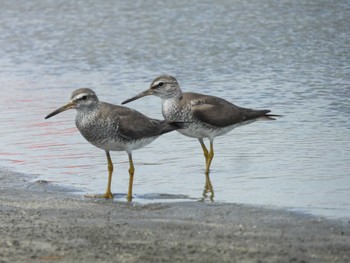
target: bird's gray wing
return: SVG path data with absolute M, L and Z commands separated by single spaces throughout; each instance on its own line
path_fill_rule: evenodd
M 114 122 L 112 126 L 117 128 L 118 135 L 128 140 L 135 140 L 150 137 L 158 136 L 176 129 L 177 128 L 175 125 L 169 124 L 167 122 L 150 118 L 135 110 L 125 107 L 121 106 L 113 105 L 113 112 L 111 121 Z
M 267 110 L 256 110 L 239 107 L 223 99 L 217 97 L 204 95 L 191 101 L 191 107 L 193 118 L 200 121 L 216 127 L 224 127 L 259 118 L 264 116 L 271 111 Z

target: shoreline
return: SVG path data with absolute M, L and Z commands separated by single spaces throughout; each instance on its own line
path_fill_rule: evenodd
M 43 181 L 28 182 L 25 177 L 5 170 L 0 172 L 1 191 L 0 196 L 0 233 L 1 237 L 0 254 L 0 262 L 213 262 L 350 262 L 350 226 L 348 222 L 301 214 L 295 212 L 236 204 L 196 202 L 174 202 L 143 204 L 82 198 Z

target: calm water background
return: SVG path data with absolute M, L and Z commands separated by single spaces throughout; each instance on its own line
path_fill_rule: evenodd
M 67 102 L 73 89 L 84 87 L 93 88 L 101 100 L 117 104 L 147 88 L 155 76 L 165 73 L 176 76 L 183 90 L 205 93 L 223 97 L 237 105 L 255 108 L 268 108 L 285 117 L 273 122 L 262 122 L 239 128 L 228 134 L 215 140 L 216 155 L 212 165 L 211 179 L 214 189 L 214 201 L 262 205 L 285 208 L 335 218 L 350 218 L 350 212 L 350 6 L 349 1 L 249 1 L 225 0 L 209 2 L 166 1 L 2 1 L 0 12 L 0 126 L 0 168 L 26 174 L 34 180 L 45 180 L 75 189 L 79 194 L 104 192 L 107 181 L 107 166 L 104 152 L 86 143 L 77 130 L 74 123 L 75 111 L 69 111 L 44 121 L 45 115 Z M 203 154 L 198 141 L 174 132 L 163 136 L 147 147 L 134 152 L 136 171 L 134 185 L 134 201 L 143 203 L 168 200 L 201 200 L 205 183 Z M 112 189 L 117 195 L 117 200 L 125 200 L 128 181 L 128 164 L 126 152 L 112 152 L 115 168 Z M 162 118 L 159 98 L 148 97 L 128 105 L 151 117 Z

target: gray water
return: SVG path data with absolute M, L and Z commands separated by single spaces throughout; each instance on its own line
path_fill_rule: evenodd
M 87 143 L 78 132 L 74 123 L 75 111 L 69 111 L 44 121 L 46 114 L 66 103 L 74 89 L 84 87 L 93 88 L 101 100 L 116 104 L 146 89 L 154 78 L 162 73 L 175 75 L 184 91 L 193 91 L 222 97 L 240 106 L 255 108 L 266 108 L 285 116 L 273 122 L 261 122 L 238 128 L 230 133 L 215 140 L 215 155 L 210 176 L 214 191 L 214 201 L 260 205 L 282 208 L 334 218 L 350 218 L 350 29 L 350 1 L 266 1 L 249 1 L 225 0 L 209 2 L 199 1 L 56 1 L 2 1 L 0 12 L 0 126 L 0 168 L 26 174 L 33 180 L 46 180 L 54 184 L 75 189 L 80 196 L 86 193 L 104 193 L 107 181 L 107 166 L 104 152 Z M 202 197 L 206 180 L 203 154 L 199 142 L 175 132 L 164 135 L 148 146 L 133 153 L 136 170 L 134 185 L 134 201 L 144 203 L 150 202 L 184 200 L 192 201 L 203 200 L 210 202 L 210 197 Z M 112 186 L 117 201 L 124 201 L 128 183 L 128 160 L 125 152 L 112 152 L 115 169 Z M 153 118 L 162 118 L 159 98 L 147 97 L 127 105 Z

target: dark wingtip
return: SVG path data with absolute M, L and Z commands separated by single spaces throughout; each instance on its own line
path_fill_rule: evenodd
M 268 114 L 265 116 L 274 117 L 285 117 L 282 115 L 272 114 Z
M 276 117 L 283 117 L 283 115 L 269 114 L 267 114 L 262 117 L 264 117 L 268 120 L 276 120 Z

